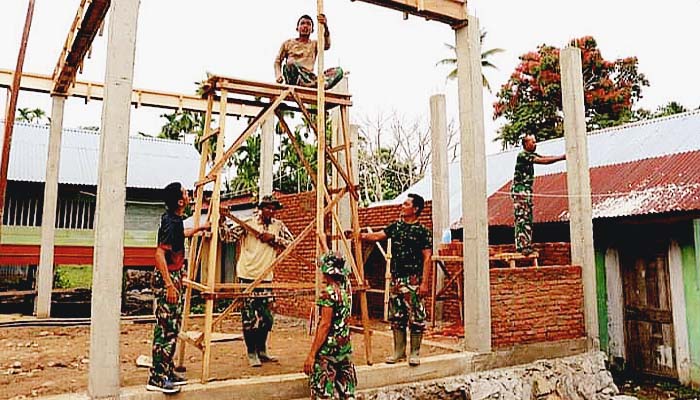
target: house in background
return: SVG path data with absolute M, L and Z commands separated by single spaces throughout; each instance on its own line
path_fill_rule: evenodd
M 152 266 L 158 223 L 164 209 L 159 190 L 172 181 L 179 181 L 188 187 L 193 187 L 198 175 L 200 157 L 193 145 L 175 141 L 132 136 L 129 141 L 124 261 L 125 267 Z M 39 263 L 40 235 L 49 130 L 48 126 L 16 123 L 13 135 L 8 174 L 8 185 L 2 224 L 2 236 L 0 244 L 0 266 L 31 266 L 30 270 Z M 93 254 L 95 208 L 100 132 L 65 129 L 62 136 L 56 226 L 55 265 L 91 265 Z M 3 268 L 5 275 L 9 274 L 10 268 Z
M 638 372 L 678 379 L 682 382 L 700 385 L 700 256 L 700 110 L 593 132 L 588 137 L 597 277 L 601 347 L 618 364 Z M 535 167 L 534 238 L 536 242 L 569 241 L 568 210 L 565 163 Z M 519 148 L 487 156 L 489 231 L 489 244 L 511 243 L 513 239 L 513 208 L 509 194 L 514 165 Z M 461 192 L 459 163 L 450 166 L 450 222 L 461 218 Z M 544 156 L 565 153 L 563 138 L 539 143 L 537 151 Z M 431 199 L 431 174 L 427 173 L 425 178 L 407 190 Z M 403 195 L 394 202 L 403 201 Z

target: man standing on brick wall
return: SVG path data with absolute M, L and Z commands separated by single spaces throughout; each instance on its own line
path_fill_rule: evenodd
M 533 207 L 533 200 L 534 164 L 550 164 L 567 159 L 565 155 L 557 156 L 542 156 L 536 153 L 536 140 L 533 134 L 528 134 L 523 137 L 521 142 L 523 149 L 517 156 L 511 194 L 514 206 L 514 234 L 516 251 L 528 256 L 533 252 L 532 243 Z
M 391 321 L 394 343 L 394 354 L 386 359 L 387 363 L 393 364 L 406 359 L 407 326 L 411 332 L 409 365 L 415 366 L 420 364 L 419 352 L 425 326 L 426 312 L 423 297 L 428 294 L 428 286 L 431 272 L 432 242 L 432 233 L 428 228 L 418 222 L 418 218 L 424 207 L 424 199 L 416 194 L 408 194 L 407 199 L 402 203 L 401 210 L 402 219 L 391 224 L 381 231 L 369 233 L 361 233 L 360 240 L 374 242 L 390 238 L 392 242 L 391 274 L 392 278 L 390 290 L 389 316 Z
M 243 222 L 247 225 L 249 230 L 240 225 L 233 226 L 233 221 L 225 220 L 221 227 L 221 237 L 224 242 L 236 242 L 240 244 L 240 255 L 236 266 L 238 279 L 242 283 L 249 284 L 258 278 L 277 257 L 277 249 L 287 247 L 294 239 L 291 233 L 282 221 L 274 218 L 276 211 L 282 208 L 282 204 L 272 195 L 267 195 L 262 197 L 255 214 Z M 256 297 L 244 298 L 241 314 L 244 339 L 246 344 L 248 361 L 251 367 L 260 367 L 263 362 L 273 362 L 278 360 L 267 353 L 267 339 L 273 325 L 273 315 L 271 310 L 272 298 L 271 289 L 254 289 Z M 262 281 L 270 283 L 274 277 L 271 271 Z

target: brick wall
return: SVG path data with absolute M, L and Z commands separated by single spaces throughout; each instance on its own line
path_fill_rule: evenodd
M 570 243 L 539 243 L 534 246 L 540 253 L 540 268 L 527 267 L 519 268 L 501 268 L 502 264 L 492 261 L 490 273 L 491 291 L 492 344 L 495 349 L 517 344 L 533 343 L 578 338 L 584 336 L 583 293 L 581 270 L 579 266 L 570 266 Z M 445 300 L 443 307 L 443 321 L 461 321 L 459 300 Z M 452 243 L 441 247 L 440 255 L 462 256 L 462 243 Z M 489 246 L 490 255 L 514 250 L 511 245 Z M 445 263 L 449 274 L 455 274 L 462 265 L 456 263 Z M 457 292 L 456 284 L 450 287 L 446 294 L 453 297 Z
M 493 346 L 497 348 L 518 344 L 550 341 L 582 337 L 584 333 L 581 269 L 570 265 L 570 248 L 568 243 L 537 243 L 534 248 L 540 252 L 540 265 L 560 265 L 556 267 L 536 268 L 495 268 L 503 265 L 492 265 L 491 278 Z M 278 217 L 283 220 L 295 236 L 316 219 L 315 191 L 298 194 L 278 196 L 285 207 L 278 212 Z M 400 206 L 383 206 L 359 209 L 360 225 L 380 229 L 399 218 Z M 279 282 L 313 282 L 315 278 L 313 269 L 291 258 L 275 269 L 275 280 Z M 276 312 L 285 315 L 307 318 L 313 304 L 313 295 L 280 298 L 275 303 Z M 375 247 L 368 257 L 365 268 L 365 277 L 373 288 L 384 289 L 385 260 Z M 315 253 L 315 228 L 296 250 L 297 254 L 313 261 Z M 445 301 L 443 308 L 443 321 L 461 321 L 458 300 Z M 369 311 L 371 317 L 380 318 L 383 314 L 383 295 L 368 293 Z M 462 243 L 451 243 L 443 246 L 442 255 L 462 255 Z M 426 207 L 419 220 L 431 229 L 431 203 L 426 201 Z M 515 251 L 512 245 L 490 246 L 490 254 Z M 460 267 L 455 263 L 448 263 L 447 270 L 453 273 Z M 456 293 L 456 285 L 447 292 Z M 426 305 L 430 304 L 431 299 L 427 298 Z M 355 301 L 356 309 L 360 301 Z

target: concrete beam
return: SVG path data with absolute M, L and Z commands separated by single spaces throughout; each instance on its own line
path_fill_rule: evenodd
M 356 366 L 358 381 L 358 390 L 363 391 L 385 387 L 464 375 L 469 373 L 524 364 L 544 359 L 553 359 L 585 353 L 585 339 L 572 340 L 516 346 L 490 353 L 481 354 L 469 353 L 452 353 L 421 358 L 421 365 L 412 368 L 405 363 L 391 365 L 382 363 L 371 366 Z M 180 397 L 196 400 L 221 400 L 225 399 L 252 400 L 262 399 L 275 400 L 308 398 L 308 377 L 301 373 L 288 374 L 208 382 L 207 384 L 191 383 L 183 387 Z M 120 395 L 120 400 L 155 400 L 164 398 L 162 394 L 146 391 L 143 385 L 123 389 Z M 88 399 L 82 394 L 68 394 L 49 397 L 44 400 L 75 400 Z
M 270 117 L 262 123 L 261 136 L 261 147 L 259 173 L 259 194 L 260 196 L 272 194 L 273 188 L 273 174 L 274 152 L 274 141 L 275 121 L 274 117 Z
M 90 360 L 88 392 L 92 398 L 118 398 L 120 386 L 120 368 L 119 349 L 123 247 L 128 145 L 135 52 L 138 15 L 140 0 L 113 0 L 112 5 L 109 26 L 105 80 L 105 100 L 103 104 L 97 194 L 91 316 Z
M 561 51 L 560 56 L 565 139 L 566 143 L 568 200 L 569 206 L 571 251 L 572 263 L 581 266 L 584 290 L 584 308 L 586 331 L 590 344 L 594 348 L 599 348 L 599 334 L 597 304 L 597 290 L 593 233 L 591 195 L 586 130 L 581 51 L 574 47 L 567 47 Z
M 445 95 L 435 95 L 430 98 L 431 153 L 432 161 L 431 167 L 432 175 L 432 215 L 433 237 L 433 253 L 437 254 L 443 233 L 449 226 L 449 186 L 447 152 L 447 119 Z M 437 292 L 442 289 L 444 281 L 444 272 L 438 268 L 436 282 Z M 438 321 L 442 320 L 442 300 L 436 304 L 434 319 Z
M 481 61 L 481 51 L 479 25 L 477 17 L 469 16 L 467 26 L 456 29 L 457 72 L 461 147 L 462 206 L 463 228 L 464 304 L 470 306 L 464 307 L 465 351 L 487 352 L 491 350 L 491 320 L 487 201 L 486 188 L 486 161 L 484 135 L 483 95 Z
M 51 295 L 53 286 L 54 258 L 55 225 L 58 194 L 58 183 L 63 122 L 64 113 L 65 97 L 61 96 L 54 96 L 52 105 L 50 129 L 46 170 L 46 175 L 44 191 L 41 232 L 40 262 L 37 277 L 37 296 L 35 305 L 37 318 L 50 318 Z

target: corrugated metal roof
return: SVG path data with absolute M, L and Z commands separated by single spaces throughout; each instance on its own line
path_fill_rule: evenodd
M 593 218 L 606 218 L 700 210 L 700 151 L 689 152 L 594 168 L 590 169 Z M 536 223 L 569 221 L 566 174 L 559 173 L 554 175 L 540 176 L 535 179 L 533 216 Z M 509 193 L 511 184 L 510 181 L 489 198 L 489 225 L 513 226 L 513 206 Z
M 624 125 L 618 127 L 590 132 L 588 136 L 589 164 L 591 168 L 628 162 L 667 155 L 700 150 L 700 111 L 696 110 L 682 114 Z M 515 160 L 521 148 L 517 148 L 487 156 L 487 195 L 491 195 L 512 179 Z M 461 171 L 459 161 L 449 165 L 449 183 L 450 221 L 457 221 L 461 215 Z M 407 193 L 418 193 L 427 200 L 432 199 L 432 182 L 429 170 L 425 177 L 395 199 L 380 204 L 399 204 L 404 200 Z M 543 155 L 556 155 L 565 153 L 565 140 L 561 138 L 538 143 L 537 152 Z M 549 165 L 535 165 L 535 175 L 540 176 L 565 172 L 566 163 L 561 162 Z
M 130 136 L 127 181 L 127 188 L 161 188 L 173 181 L 178 181 L 189 187 L 193 187 L 198 176 L 199 164 L 199 154 L 192 144 L 169 140 Z M 44 182 L 45 178 L 49 131 L 48 126 L 20 123 L 16 123 L 13 134 L 8 175 L 8 180 L 15 181 Z M 100 134 L 92 131 L 65 129 L 62 136 L 59 176 L 59 182 L 64 184 L 97 185 Z M 0 126 L 4 127 L 4 122 L 0 121 Z

